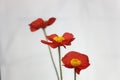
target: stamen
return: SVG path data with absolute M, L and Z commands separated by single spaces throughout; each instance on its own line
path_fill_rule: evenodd
M 74 57 L 70 62 L 71 65 L 75 67 L 80 65 L 81 63 L 82 62 L 78 59 L 74 59 Z
M 52 39 L 59 43 L 61 43 L 64 39 L 65 38 L 61 36 L 57 36 Z

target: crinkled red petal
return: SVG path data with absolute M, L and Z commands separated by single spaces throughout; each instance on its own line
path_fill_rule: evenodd
M 62 44 L 69 45 L 71 45 L 71 42 L 75 39 L 73 35 L 73 34 L 67 32 L 63 34 L 63 36 L 65 40 L 63 40 Z
M 44 21 L 40 18 L 39 18 L 37 19 L 31 23 L 29 24 L 31 32 L 32 31 L 33 32 L 39 29 L 40 27 L 41 29 Z
M 37 30 L 38 30 L 38 28 L 34 28 L 30 27 L 31 32 L 33 32 Z
M 75 70 L 77 74 L 80 74 L 81 69 L 77 68 Z
M 87 62 L 86 63 L 82 63 L 79 67 L 78 65 L 78 68 L 83 69 L 87 68 L 90 64 Z
M 48 45 L 53 48 L 55 48 L 59 46 L 59 45 L 52 42 L 48 42 L 44 40 L 41 40 L 41 42 Z
M 48 40 L 53 41 L 53 38 L 59 35 L 55 34 L 51 34 L 53 35 L 47 36 L 47 38 Z
M 70 63 L 70 62 L 73 57 L 68 55 L 65 55 L 62 59 L 62 61 L 65 66 L 65 67 L 69 68 L 69 67 L 73 68 L 73 67 Z
M 63 65 L 68 68 L 73 68 L 73 66 L 67 65 Z
M 63 37 L 66 39 L 64 40 L 69 40 L 73 39 L 74 35 L 73 37 L 73 34 L 67 32 L 63 34 Z
M 57 18 L 52 17 L 48 19 L 50 20 L 47 21 L 47 26 L 48 26 L 54 23 L 56 19 Z

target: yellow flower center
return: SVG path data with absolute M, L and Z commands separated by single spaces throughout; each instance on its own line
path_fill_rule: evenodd
M 74 57 L 70 62 L 71 65 L 75 67 L 80 65 L 81 63 L 82 62 L 78 59 L 74 59 Z
M 65 38 L 61 36 L 57 36 L 52 39 L 59 43 L 63 41 L 64 39 Z

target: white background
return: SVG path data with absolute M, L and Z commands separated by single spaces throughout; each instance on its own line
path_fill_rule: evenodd
M 41 43 L 40 42 L 41 39 L 45 39 L 41 29 L 35 32 L 34 33 L 30 32 L 28 24 L 32 22 L 34 20 L 40 17 L 44 19 L 47 19 L 51 17 L 56 17 L 57 19 L 55 23 L 46 29 L 48 34 L 52 34 L 55 33 L 61 35 L 65 32 L 69 32 L 73 33 L 76 39 L 72 42 L 72 45 L 67 47 L 67 49 L 61 48 L 62 50 L 62 56 L 63 56 L 68 52 L 72 50 L 84 53 L 88 55 L 89 56 L 91 65 L 86 69 L 82 71 L 81 71 L 80 75 L 77 75 L 77 80 L 119 80 L 120 68 L 120 13 L 120 1 L 118 0 L 0 0 L 0 56 L 1 70 L 2 80 L 57 80 L 55 74 L 50 58 L 47 46 Z M 73 71 L 72 69 L 68 69 L 63 67 L 63 70 L 64 80 L 73 80 Z M 58 56 L 57 55 L 57 49 L 52 49 L 56 64 L 57 65 Z

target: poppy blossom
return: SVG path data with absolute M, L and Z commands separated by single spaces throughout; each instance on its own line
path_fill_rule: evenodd
M 53 48 L 59 47 L 60 46 L 64 46 L 66 49 L 66 44 L 67 46 L 71 45 L 71 42 L 75 39 L 73 35 L 73 34 L 67 32 L 65 33 L 61 36 L 56 35 L 58 34 L 53 34 L 49 36 L 46 36 L 46 38 L 50 41 L 41 40 L 41 42 L 48 45 Z
M 52 17 L 47 20 L 44 20 L 41 18 L 36 19 L 36 20 L 29 24 L 31 32 L 32 31 L 33 32 L 41 28 L 47 28 L 45 27 L 49 26 L 55 22 L 56 18 Z
M 88 56 L 84 54 L 78 52 L 72 51 L 68 52 L 62 59 L 62 61 L 65 67 L 70 68 L 75 68 L 76 73 L 79 74 L 81 70 L 86 68 L 90 65 L 89 62 Z

